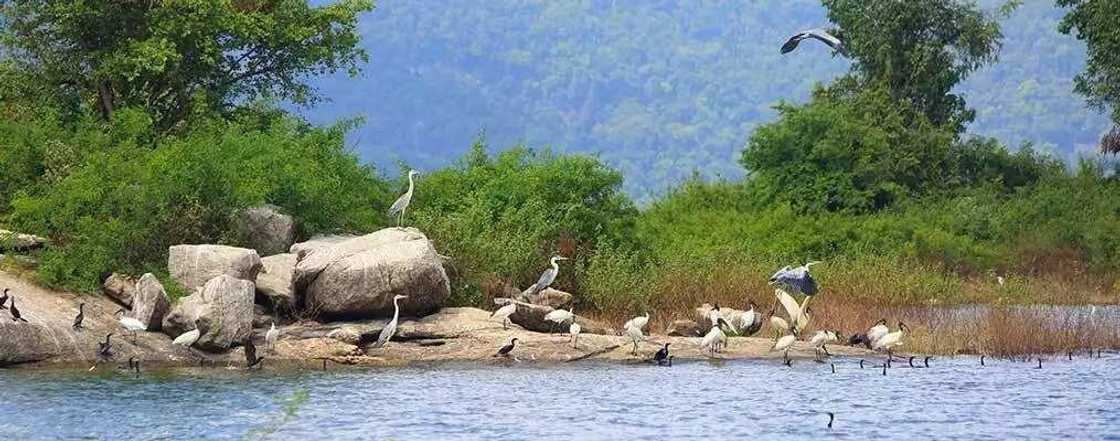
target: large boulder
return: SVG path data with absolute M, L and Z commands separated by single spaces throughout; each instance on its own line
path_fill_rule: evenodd
M 286 253 L 261 258 L 263 269 L 257 277 L 256 282 L 256 288 L 258 296 L 263 298 L 276 312 L 290 312 L 298 305 L 293 282 L 293 272 L 297 262 L 297 254 Z
M 170 311 L 170 301 L 160 281 L 152 273 L 146 273 L 136 283 L 134 296 L 132 298 L 132 309 L 131 316 L 144 323 L 148 331 L 157 331 L 161 329 L 163 317 Z
M 572 294 L 551 288 L 546 288 L 535 295 L 535 298 L 532 303 L 539 305 L 547 306 L 553 308 L 567 308 L 571 303 L 573 299 Z
M 305 289 L 304 302 L 307 310 L 314 314 L 329 318 L 365 318 L 390 316 L 393 311 L 393 296 L 408 295 L 400 304 L 402 315 L 409 316 L 423 315 L 437 310 L 450 294 L 450 283 L 441 258 L 430 241 L 416 229 L 390 228 L 304 253 L 297 263 L 294 275 L 296 290 Z
M 164 319 L 163 328 L 168 335 L 175 336 L 187 331 L 197 328 L 206 331 L 200 337 L 196 345 L 204 350 L 217 351 L 230 348 L 234 342 L 239 342 L 251 335 L 254 315 L 254 283 L 223 274 L 211 279 L 200 289 L 180 301 Z
M 666 334 L 670 336 L 689 337 L 700 337 L 711 327 L 702 327 L 694 320 L 675 320 L 669 324 L 666 330 Z
M 48 242 L 46 238 L 28 234 L 24 234 L 2 229 L 0 229 L 0 250 L 21 251 L 25 251 L 39 248 Z
M 63 349 L 59 344 L 59 340 L 48 327 L 35 323 L 10 323 L 6 313 L 2 318 L 6 323 L 0 324 L 0 367 L 17 364 L 50 359 L 61 354 Z
M 518 325 L 527 330 L 539 332 L 554 332 L 567 333 L 570 322 L 562 325 L 545 320 L 545 316 L 556 309 L 547 306 L 517 302 L 517 309 L 510 317 L 511 322 Z M 581 333 L 603 335 L 614 335 L 618 333 L 608 325 L 577 315 L 574 321 L 581 325 Z
M 125 307 L 131 307 L 135 291 L 136 280 L 126 275 L 117 273 L 112 273 L 104 282 L 102 286 L 102 292 L 107 296 Z
M 339 243 L 353 239 L 359 236 L 349 235 L 317 235 L 306 241 L 293 244 L 289 249 L 289 253 L 296 254 L 299 258 L 303 258 L 308 253 L 312 251 L 332 246 Z
M 173 278 L 190 291 L 196 290 L 212 279 L 220 275 L 226 275 L 251 282 L 256 280 L 258 273 L 262 267 L 261 260 L 256 250 L 220 245 L 176 245 L 169 248 L 168 270 Z
M 241 211 L 237 214 L 236 221 L 237 230 L 243 242 L 247 247 L 256 250 L 261 256 L 268 256 L 281 253 L 286 253 L 295 241 L 296 231 L 296 225 L 294 220 L 291 216 L 281 213 L 279 207 L 268 205 L 250 208 Z

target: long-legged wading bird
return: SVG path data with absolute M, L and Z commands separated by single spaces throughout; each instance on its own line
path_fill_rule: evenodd
M 0 310 L 7 309 L 7 308 L 5 304 L 9 298 L 8 291 L 9 293 L 9 288 L 4 288 L 2 292 L 2 294 L 0 294 Z
M 137 333 L 140 331 L 146 331 L 146 326 L 136 318 L 125 316 L 125 309 L 119 309 L 114 315 L 121 315 L 118 320 L 120 325 L 127 330 L 131 332 L 133 344 L 136 344 L 137 338 Z
M 578 337 L 582 330 L 581 326 L 577 323 L 573 321 L 569 328 L 569 333 L 573 348 L 578 348 Z
M 526 297 L 530 295 L 534 295 L 547 288 L 554 282 L 559 273 L 559 268 L 558 261 L 568 260 L 568 258 L 561 256 L 553 256 L 550 260 L 550 267 L 543 272 L 536 283 L 532 285 L 522 293 L 522 297 Z
M 809 297 L 807 296 L 801 305 L 797 304 L 796 300 L 788 293 L 782 289 L 775 289 L 775 298 L 783 307 L 789 317 L 789 323 L 794 329 L 794 333 L 797 334 L 808 326 L 810 318 L 806 310 Z
M 739 335 L 748 336 L 752 335 L 758 331 L 762 325 L 761 314 L 756 309 L 757 305 L 753 301 L 749 301 L 747 309 L 739 314 L 730 321 L 731 325 L 736 329 Z
M 389 216 L 397 216 L 397 225 L 399 228 L 402 224 L 405 213 L 411 201 L 414 191 L 414 177 L 420 173 L 415 170 L 410 170 L 408 174 L 409 185 L 408 190 L 393 203 L 388 212 Z
M 659 365 L 663 365 L 667 364 L 671 366 L 671 356 L 669 350 L 670 343 L 664 343 L 663 347 L 657 351 L 654 356 L 654 361 Z
M 875 325 L 870 328 L 866 334 L 867 339 L 872 347 L 880 339 L 885 336 L 890 332 L 888 327 L 886 319 L 880 319 Z
M 640 330 L 644 329 L 648 323 L 650 316 L 647 311 L 644 316 L 635 317 L 631 319 L 624 323 L 623 327 L 624 329 L 632 327 L 635 327 Z
M 796 336 L 791 334 L 783 336 L 777 340 L 771 349 L 773 351 L 780 351 L 784 352 L 784 358 L 788 363 L 789 359 L 788 354 L 789 350 L 792 346 L 796 340 Z
M 72 327 L 75 330 L 79 330 L 83 329 L 82 323 L 84 319 L 84 303 L 79 303 L 79 310 L 74 320 Z
M 888 354 L 888 359 L 893 358 L 893 348 L 902 344 L 902 340 L 904 336 L 904 330 L 909 332 L 909 327 L 900 320 L 898 324 L 899 329 L 897 331 L 891 332 L 875 341 L 872 346 L 872 349 L 877 350 L 886 350 Z
M 105 338 L 105 342 L 98 342 L 98 347 L 97 354 L 98 358 L 103 359 L 112 358 L 112 351 L 111 338 L 113 335 L 112 333 L 108 333 Z
M 827 344 L 841 340 L 838 331 L 820 330 L 813 335 L 810 340 L 810 345 L 814 348 L 816 359 L 821 360 L 821 355 L 822 351 L 826 356 L 832 356 L 827 350 Z
M 21 313 L 15 303 L 15 299 L 13 295 L 11 298 L 11 302 L 9 310 L 13 321 L 18 322 L 27 322 L 27 320 L 23 318 Z
M 490 317 L 499 319 L 502 323 L 503 329 L 508 329 L 509 317 L 516 312 L 517 308 L 516 302 L 511 299 L 510 302 L 494 311 Z
M 394 314 L 392 320 L 383 328 L 379 334 L 377 341 L 373 346 L 374 348 L 378 348 L 382 347 L 392 338 L 396 331 L 398 323 L 400 309 L 398 302 L 401 299 L 409 297 L 404 295 L 395 295 L 393 299 L 394 307 Z
M 790 328 L 789 322 L 779 316 L 775 315 L 776 310 L 771 309 L 769 313 L 770 318 L 769 319 L 770 325 L 774 334 L 774 339 L 777 340 L 783 333 L 787 332 Z
M 633 347 L 631 352 L 632 356 L 637 354 L 638 348 L 639 343 L 643 340 L 644 336 L 642 329 L 636 325 L 632 325 L 624 328 L 624 334 L 631 340 Z
M 272 322 L 269 331 L 266 332 L 265 337 L 266 342 L 269 350 L 273 350 L 280 333 L 276 328 L 274 322 Z
M 246 337 L 242 344 L 244 348 L 244 353 L 246 361 L 246 369 L 252 369 L 255 367 L 260 367 L 265 357 L 258 357 L 256 354 L 256 347 L 251 337 Z
M 545 315 L 544 319 L 549 322 L 553 322 L 550 325 L 550 333 L 553 331 L 556 325 L 564 326 L 569 320 L 574 321 L 575 317 L 574 312 L 574 307 L 570 307 L 569 310 L 558 309 L 551 311 Z
M 511 352 L 515 348 L 518 338 L 514 337 L 506 344 L 500 347 L 493 357 L 509 357 Z
M 701 339 L 701 349 L 707 349 L 711 355 L 722 350 L 726 344 L 726 335 L 721 328 L 721 324 L 725 323 L 721 318 L 718 322 L 714 323 L 707 334 Z
M 781 48 L 781 53 L 786 54 L 796 49 L 801 41 L 807 39 L 815 39 L 824 43 L 841 55 L 847 56 L 847 52 L 840 39 L 830 34 L 822 29 L 811 29 L 796 34 L 786 41 Z

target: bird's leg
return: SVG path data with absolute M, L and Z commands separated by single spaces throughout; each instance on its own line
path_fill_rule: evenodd
M 507 317 L 505 320 L 504 318 L 502 323 L 503 325 L 503 329 L 506 330 L 508 329 L 508 323 L 509 321 Z
M 822 349 L 827 356 L 829 357 L 833 356 L 827 350 L 827 345 L 822 345 Z

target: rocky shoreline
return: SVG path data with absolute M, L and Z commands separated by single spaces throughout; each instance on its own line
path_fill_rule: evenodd
M 151 366 L 244 365 L 244 342 L 250 338 L 268 366 L 314 366 L 332 364 L 367 366 L 402 366 L 421 363 L 500 363 L 517 362 L 560 363 L 593 360 L 626 363 L 646 363 L 664 343 L 670 343 L 675 360 L 782 358 L 784 352 L 771 352 L 772 338 L 731 337 L 725 350 L 713 355 L 701 349 L 697 334 L 680 331 L 680 320 L 664 335 L 646 335 L 634 354 L 632 341 L 608 325 L 575 316 L 583 330 L 574 348 L 568 335 L 550 334 L 544 315 L 571 302 L 571 295 L 550 289 L 533 295 L 534 304 L 518 301 L 508 329 L 488 311 L 475 308 L 442 307 L 451 292 L 442 257 L 423 234 L 411 228 L 390 228 L 362 236 L 330 236 L 292 244 L 292 226 L 275 212 L 256 210 L 253 215 L 265 218 L 243 222 L 269 230 L 249 235 L 264 244 L 259 249 L 290 251 L 260 258 L 256 249 L 211 245 L 180 245 L 170 248 L 168 270 L 172 278 L 192 293 L 172 304 L 159 280 L 149 274 L 137 278 L 116 274 L 107 278 L 101 295 L 84 295 L 44 289 L 12 274 L 0 271 L 0 288 L 9 288 L 28 323 L 11 321 L 6 313 L 0 319 L 0 366 L 30 367 L 108 364 L 119 364 L 133 357 Z M 369 346 L 393 314 L 392 296 L 406 294 L 396 335 L 384 348 Z M 119 310 L 142 323 L 146 330 L 132 334 L 123 329 L 114 313 Z M 172 345 L 172 338 L 197 328 L 201 337 L 191 348 Z M 788 353 L 790 358 L 814 358 L 816 353 L 808 343 L 799 340 Z M 836 356 L 866 356 L 872 352 L 859 348 L 836 345 L 828 348 Z M 112 357 L 107 359 L 98 355 L 99 344 L 110 333 L 114 334 Z M 498 348 L 516 336 L 519 344 L 510 357 L 493 357 Z M 280 334 L 273 348 L 266 344 L 265 334 L 274 322 Z M 72 326 L 80 304 L 84 304 L 84 320 L 80 329 Z

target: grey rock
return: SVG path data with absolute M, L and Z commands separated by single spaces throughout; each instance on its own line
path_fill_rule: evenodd
M 297 261 L 297 254 L 286 253 L 261 258 L 263 269 L 258 275 L 256 281 L 256 287 L 258 295 L 266 299 L 268 304 L 278 313 L 288 313 L 294 310 L 298 304 L 298 300 L 295 294 L 293 279 L 293 274 Z
M 711 328 L 702 328 L 696 321 L 683 319 L 681 320 L 675 320 L 666 328 L 666 334 L 670 336 L 691 337 L 699 337 L 703 335 L 703 332 Z
M 10 231 L 4 229 L 0 229 L 0 250 L 17 251 L 26 251 L 40 248 L 49 241 L 45 238 L 38 236 Z
M 297 265 L 293 275 L 296 289 L 301 290 L 307 287 L 329 266 L 336 262 L 343 261 L 354 255 L 378 248 L 387 244 L 420 240 L 427 241 L 426 237 L 419 230 L 412 228 L 387 228 L 362 236 L 354 237 L 343 241 L 327 244 L 322 239 L 319 246 L 300 249 L 297 253 L 299 256 Z
M 176 245 L 170 247 L 168 262 L 169 271 L 173 279 L 177 281 L 190 291 L 196 290 L 212 279 L 220 275 L 226 275 L 251 282 L 256 280 L 258 273 L 262 267 L 261 260 L 256 250 L 220 245 Z
M 131 307 L 135 292 L 136 280 L 126 275 L 118 273 L 112 273 L 103 283 L 101 291 L 108 297 L 125 307 Z
M 0 366 L 2 366 L 46 360 L 61 354 L 63 349 L 49 328 L 36 323 L 6 324 L 0 326 Z M 9 320 L 5 314 L 4 321 Z
M 517 309 L 510 317 L 511 322 L 518 325 L 527 330 L 539 332 L 555 332 L 564 333 L 568 332 L 567 324 L 562 326 L 545 320 L 545 316 L 556 309 L 546 306 L 517 302 Z M 575 320 L 581 327 L 581 333 L 603 335 L 614 335 L 618 333 L 608 325 L 582 317 L 577 314 Z
M 281 213 L 279 207 L 271 205 L 249 208 L 239 212 L 235 223 L 242 241 L 247 247 L 255 250 L 263 257 L 286 252 L 294 244 L 296 233 L 296 225 L 294 220 L 291 216 Z
M 132 309 L 131 316 L 145 324 L 148 331 L 157 331 L 161 329 L 164 316 L 170 311 L 170 301 L 160 281 L 152 273 L 146 273 L 136 283 L 134 296 L 132 298 Z
M 251 334 L 254 315 L 254 283 L 223 274 L 211 279 L 201 288 L 179 302 L 165 318 L 163 324 L 164 331 L 171 336 L 176 336 L 194 328 L 197 320 L 199 329 L 204 331 L 195 346 L 210 351 L 218 351 L 228 349 L 236 342 L 240 342 Z
M 312 251 L 328 247 L 358 237 L 353 235 L 317 235 L 306 241 L 302 242 L 296 243 L 289 248 L 289 253 L 296 254 L 299 258 L 303 258 L 306 254 Z
M 536 299 L 533 299 L 533 303 L 539 305 L 548 306 L 552 308 L 567 308 L 571 303 L 573 299 L 572 294 L 551 288 L 547 288 L 535 295 Z

